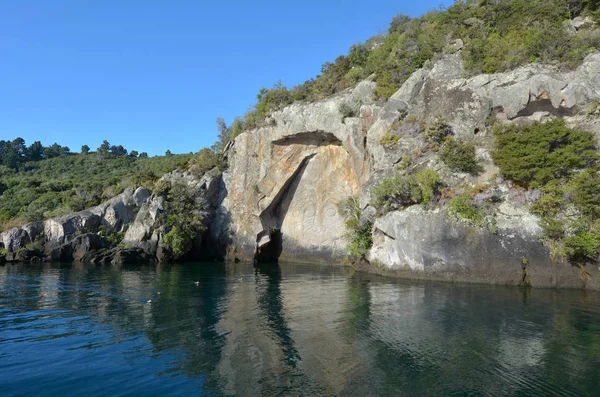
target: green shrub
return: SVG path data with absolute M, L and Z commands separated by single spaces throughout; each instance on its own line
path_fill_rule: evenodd
M 593 117 L 600 116 L 600 100 L 596 99 L 590 103 L 586 109 L 586 115 L 589 117 Z
M 190 166 L 193 171 L 198 175 L 202 175 L 206 172 L 210 170 L 221 166 L 221 162 L 218 154 L 212 150 L 207 148 L 203 148 L 205 149 L 200 150 L 196 156 L 190 160 Z
M 564 248 L 568 258 L 571 263 L 576 264 L 583 265 L 589 262 L 596 262 L 598 257 L 600 244 L 600 234 L 585 230 L 580 230 L 574 235 L 569 236 L 564 239 Z
M 396 174 L 389 178 L 384 178 L 378 186 L 373 189 L 372 198 L 373 206 L 381 211 L 386 211 L 392 208 L 399 208 L 419 203 L 421 196 L 421 191 L 413 176 L 407 176 Z
M 485 217 L 484 211 L 475 206 L 471 197 L 467 194 L 462 194 L 456 196 L 449 202 L 448 209 L 451 214 L 463 219 L 470 221 L 479 226 L 483 224 Z
M 454 139 L 451 135 L 445 139 L 440 151 L 440 157 L 442 160 L 451 170 L 468 173 L 475 175 L 481 172 L 483 169 L 476 159 L 474 143 L 462 141 Z
M 192 244 L 198 234 L 206 229 L 205 223 L 208 212 L 208 204 L 205 197 L 194 188 L 182 182 L 176 182 L 171 185 L 166 197 L 166 210 L 161 219 L 161 223 L 167 231 L 164 236 L 164 244 L 171 252 L 173 259 L 177 259 L 184 255 Z
M 158 196 L 166 196 L 170 190 L 171 189 L 171 185 L 168 181 L 164 179 L 159 179 L 161 180 L 156 181 L 153 188 L 153 193 Z
M 401 160 L 397 165 L 396 168 L 399 170 L 406 170 L 412 163 L 414 159 L 413 158 L 411 154 L 407 153 L 403 153 Z
M 111 247 L 115 247 L 119 245 L 122 241 L 124 237 L 125 233 L 123 232 L 117 232 L 109 226 L 101 225 L 98 230 L 97 234 L 104 238 Z
M 440 177 L 438 173 L 434 170 L 430 169 L 425 169 L 415 174 L 415 180 L 420 188 L 421 192 L 421 201 L 424 206 L 430 203 L 439 190 L 440 184 Z
M 565 190 L 560 181 L 556 180 L 547 184 L 542 189 L 543 194 L 538 200 L 534 202 L 530 208 L 531 212 L 540 216 L 551 217 L 557 215 L 563 208 L 565 202 L 564 197 Z
M 338 208 L 340 215 L 344 218 L 346 231 L 345 237 L 349 239 L 350 241 L 347 247 L 347 250 L 350 255 L 357 257 L 363 257 L 371 248 L 373 243 L 372 236 L 372 222 L 361 219 L 362 215 L 362 210 L 357 197 L 352 196 L 338 204 Z
M 551 180 L 569 176 L 577 170 L 583 169 L 597 163 L 599 157 L 597 152 L 595 139 L 593 134 L 585 131 L 566 127 L 563 119 L 557 119 L 544 123 L 536 122 L 530 125 L 497 125 L 492 132 L 496 141 L 492 156 L 504 177 L 520 185 L 527 187 L 541 187 L 547 184 Z
M 584 215 L 594 219 L 600 218 L 600 175 L 596 169 L 586 169 L 573 177 L 567 189 L 571 192 L 573 202 L 576 206 Z
M 358 114 L 355 108 L 349 104 L 345 102 L 344 102 L 340 104 L 338 109 L 339 111 L 342 115 L 342 121 L 344 122 L 346 118 L 350 117 L 354 117 Z
M 541 217 L 540 225 L 544 231 L 544 235 L 549 238 L 555 240 L 561 240 L 565 235 L 565 224 L 563 221 L 547 216 Z
M 388 132 L 383 135 L 379 141 L 380 145 L 385 146 L 392 146 L 396 144 L 400 141 L 400 137 L 392 132 Z
M 425 138 L 428 143 L 438 146 L 442 144 L 449 137 L 453 135 L 452 129 L 443 118 L 439 117 L 436 120 L 430 123 L 426 126 L 425 133 Z
M 435 170 L 425 169 L 414 175 L 406 175 L 396 174 L 389 178 L 384 178 L 378 186 L 373 189 L 372 196 L 372 202 L 373 206 L 381 211 L 386 211 L 390 209 L 396 209 L 420 203 L 425 206 L 431 202 L 434 197 L 438 194 L 441 183 L 439 175 Z

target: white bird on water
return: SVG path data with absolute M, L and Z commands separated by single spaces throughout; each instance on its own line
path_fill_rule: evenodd
M 199 286 L 200 282 L 199 281 L 195 281 L 195 285 L 198 286 Z
M 147 300 L 146 304 L 147 303 L 152 303 L 152 300 Z

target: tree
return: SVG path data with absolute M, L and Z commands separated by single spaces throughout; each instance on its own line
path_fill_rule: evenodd
M 69 149 L 65 147 L 64 148 L 58 144 L 56 143 L 55 143 L 50 146 L 45 148 L 44 151 L 44 157 L 50 159 L 48 158 L 53 158 L 58 157 L 65 153 L 65 148 L 66 148 L 68 152 Z
M 225 122 L 224 118 L 220 117 L 217 117 L 216 121 L 218 134 L 218 140 L 217 144 L 219 151 L 221 151 L 225 148 L 228 143 L 230 139 L 230 132 Z
M 137 158 L 138 156 L 138 152 L 134 150 L 132 150 L 129 155 L 130 157 Z
M 171 157 L 172 156 L 172 152 L 169 150 L 168 149 L 165 153 L 166 158 L 167 157 Z
M 5 142 L 2 153 L 2 164 L 9 168 L 14 169 L 18 169 L 19 159 L 17 155 L 11 142 Z
M 148 158 L 148 156 L 147 152 L 142 152 L 141 154 L 140 152 L 139 158 Z
M 38 161 L 42 159 L 43 157 L 44 148 L 40 141 L 35 141 L 34 143 L 29 146 L 27 150 L 28 154 L 28 160 L 31 161 Z
M 18 159 L 18 162 L 22 162 L 26 160 L 27 156 L 27 148 L 24 139 L 19 137 L 14 140 L 13 140 L 12 144 L 14 152 Z
M 90 150 L 90 147 L 87 145 L 83 145 L 81 148 L 81 153 L 84 154 L 88 154 Z
M 117 146 L 114 145 L 110 147 L 110 153 L 115 156 L 119 157 L 120 156 L 126 156 L 127 154 L 127 150 L 121 145 L 119 145 Z
M 97 152 L 100 156 L 104 156 L 108 155 L 109 152 L 111 147 L 110 143 L 106 140 L 103 141 L 103 142 L 97 150 Z

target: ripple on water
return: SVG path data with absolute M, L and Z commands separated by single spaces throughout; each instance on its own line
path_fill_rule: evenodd
M 246 395 L 520 395 L 596 395 L 600 385 L 600 295 L 578 291 L 522 290 L 517 288 L 394 281 L 348 272 L 339 268 L 297 265 L 267 266 L 210 264 L 120 268 L 96 266 L 34 265 L 0 267 L 0 395 L 84 396 L 225 394 Z

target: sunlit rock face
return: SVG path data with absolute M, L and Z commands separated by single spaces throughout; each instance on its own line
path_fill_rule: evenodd
M 375 83 L 363 82 L 353 90 L 316 104 L 294 104 L 273 115 L 268 126 L 240 135 L 229 153 L 230 165 L 223 178 L 227 195 L 223 203 L 230 217 L 236 257 L 243 259 L 252 259 L 256 256 L 266 259 L 280 259 L 315 262 L 326 262 L 340 258 L 345 253 L 344 222 L 337 209 L 338 203 L 359 192 L 361 184 L 370 178 L 371 164 L 366 148 L 366 133 L 379 109 L 373 102 L 372 91 Z M 343 117 L 339 110 L 342 104 L 353 106 L 357 117 Z

